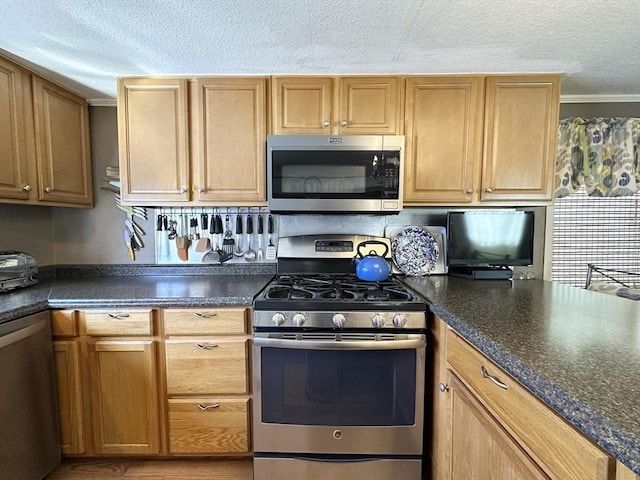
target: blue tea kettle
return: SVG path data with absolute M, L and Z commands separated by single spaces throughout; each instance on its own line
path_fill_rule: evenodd
M 385 258 L 389 250 L 388 244 L 378 240 L 369 240 L 358 244 L 356 257 L 354 258 L 356 265 L 356 275 L 360 280 L 369 281 L 383 281 L 387 280 L 391 270 L 389 263 Z M 384 252 L 381 257 L 375 250 L 370 250 L 366 256 L 363 256 L 361 249 L 369 245 L 375 244 L 385 246 Z

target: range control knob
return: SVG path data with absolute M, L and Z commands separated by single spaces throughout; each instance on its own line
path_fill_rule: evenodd
M 341 328 L 345 326 L 344 325 L 346 321 L 345 316 L 342 314 L 338 313 L 333 316 L 332 321 L 335 327 Z
M 301 313 L 298 313 L 293 316 L 293 321 L 295 326 L 299 327 L 303 325 L 306 319 L 305 315 Z
M 401 328 L 405 326 L 407 322 L 407 318 L 402 314 L 398 314 L 394 316 L 393 321 L 394 326 L 398 328 Z
M 285 321 L 285 315 L 279 312 L 273 315 L 271 319 L 274 325 L 278 326 L 282 325 Z
M 385 320 L 383 316 L 379 314 L 377 314 L 373 316 L 372 321 L 373 326 L 377 328 L 382 328 L 385 324 Z

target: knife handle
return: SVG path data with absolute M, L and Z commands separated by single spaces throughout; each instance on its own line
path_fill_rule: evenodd
M 241 234 L 243 233 L 242 220 L 240 213 L 238 213 L 236 217 L 236 226 L 235 233 L 237 234 Z

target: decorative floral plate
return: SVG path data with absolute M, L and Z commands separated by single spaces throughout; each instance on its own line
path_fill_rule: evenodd
M 439 247 L 433 235 L 421 228 L 416 226 L 410 226 L 402 229 L 394 238 L 392 242 L 392 257 L 394 262 L 399 270 L 406 275 L 417 276 L 426 275 L 434 268 L 439 257 Z

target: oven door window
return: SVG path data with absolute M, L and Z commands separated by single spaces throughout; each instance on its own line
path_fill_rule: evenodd
M 336 152 L 279 150 L 272 153 L 272 198 L 354 199 L 375 199 L 398 198 L 399 178 L 399 152 L 345 151 Z
M 384 426 L 413 425 L 415 421 L 416 374 L 416 350 L 306 350 L 263 347 L 261 353 L 262 422 L 299 425 Z

